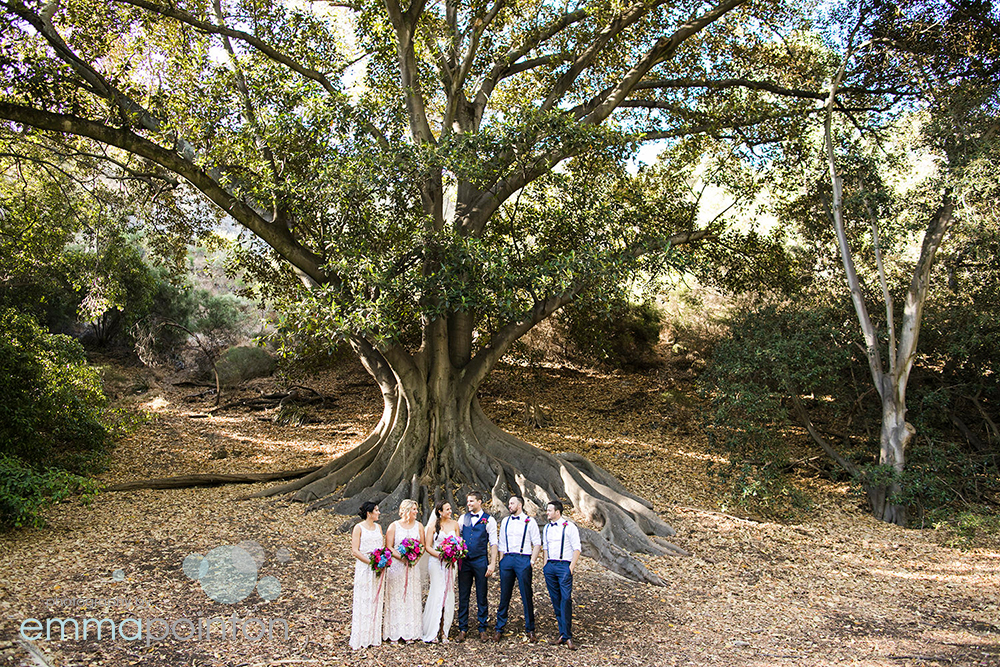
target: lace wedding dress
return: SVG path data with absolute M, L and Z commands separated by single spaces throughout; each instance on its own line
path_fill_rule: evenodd
M 431 642 L 436 640 L 443 619 L 443 634 L 446 641 L 455 613 L 455 584 L 457 573 L 457 564 L 449 568 L 441 560 L 428 556 L 428 570 L 430 586 L 422 618 L 422 634 L 424 642 Z M 458 537 L 456 533 L 442 531 L 435 536 L 433 543 L 434 549 L 438 551 L 444 539 L 449 536 Z
M 368 565 L 355 559 L 353 608 L 350 645 L 353 650 L 369 646 L 378 646 L 381 642 L 381 632 L 383 621 L 383 602 L 385 595 L 385 582 L 379 587 L 379 579 Z M 371 531 L 361 525 L 360 552 L 369 553 L 383 546 L 384 540 L 381 529 L 377 524 Z
M 401 639 L 409 641 L 419 639 L 421 635 L 422 592 L 421 585 L 420 568 L 416 565 L 412 568 L 394 558 L 386 574 L 386 604 L 383 633 L 383 639 L 394 641 Z M 411 528 L 406 529 L 396 521 L 394 548 L 398 551 L 400 545 L 405 538 L 418 539 L 420 523 L 415 522 Z

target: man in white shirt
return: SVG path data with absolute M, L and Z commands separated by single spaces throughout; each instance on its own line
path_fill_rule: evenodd
M 459 642 L 464 642 L 468 631 L 470 594 L 473 583 L 475 583 L 478 611 L 477 615 L 479 636 L 482 641 L 488 641 L 486 632 L 488 620 L 487 579 L 492 576 L 496 566 L 497 556 L 497 525 L 495 519 L 483 511 L 483 495 L 478 492 L 472 492 L 467 497 L 467 511 L 459 521 L 461 536 L 467 545 L 468 555 L 459 563 L 458 582 L 459 603 L 458 614 L 459 633 L 455 639 Z
M 525 616 L 525 631 L 530 642 L 538 641 L 534 630 L 534 617 L 532 583 L 532 567 L 541 550 L 541 537 L 537 522 L 522 511 L 524 502 L 520 496 L 514 495 L 509 499 L 508 506 L 511 514 L 502 520 L 499 527 L 499 550 L 501 554 L 499 569 L 501 592 L 495 628 L 494 641 L 500 642 L 508 619 L 508 612 L 515 580 L 517 581 Z
M 563 504 L 559 501 L 555 500 L 547 504 L 546 513 L 549 520 L 544 529 L 542 540 L 542 545 L 546 560 L 543 570 L 547 588 L 553 605 L 558 624 L 559 637 L 550 641 L 553 645 L 564 644 L 571 650 L 576 650 L 571 634 L 572 612 L 572 577 L 581 553 L 581 546 L 578 528 L 573 522 L 562 517 Z

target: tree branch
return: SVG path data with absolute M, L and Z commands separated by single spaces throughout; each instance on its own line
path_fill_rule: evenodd
M 671 57 L 686 40 L 707 26 L 721 18 L 748 0 L 724 0 L 713 9 L 683 24 L 671 36 L 660 38 L 646 54 L 622 79 L 617 86 L 601 98 L 600 102 L 582 121 L 593 125 L 602 122 L 628 96 L 647 73 L 657 64 Z
M 278 50 L 253 34 L 204 21 L 187 12 L 171 7 L 164 6 L 147 0 L 116 0 L 184 23 L 205 34 L 215 34 L 240 40 L 250 45 L 274 61 L 287 67 L 300 75 L 317 83 L 329 94 L 338 98 L 343 97 L 336 87 L 324 73 L 304 65 Z M 388 149 L 390 144 L 384 133 L 371 123 L 362 118 L 358 121 L 364 129 L 375 138 L 383 148 Z M 360 58 L 344 63 L 344 69 L 356 63 Z
M 426 0 L 413 0 L 405 13 L 401 10 L 398 0 L 385 0 L 385 5 L 396 35 L 398 64 L 400 72 L 401 88 L 405 97 L 411 130 L 411 136 L 416 143 L 436 143 L 428 121 L 422 90 L 420 85 L 414 40 L 417 20 L 422 12 Z
M 789 385 L 786 378 L 786 385 L 793 404 L 794 410 L 805 428 L 815 443 L 819 445 L 824 452 L 846 471 L 853 476 L 860 477 L 860 471 L 857 466 L 845 458 L 824 439 L 814 427 L 806 411 L 796 390 Z
M 263 240 L 296 267 L 318 283 L 338 283 L 337 277 L 327 275 L 321 267 L 321 259 L 297 242 L 286 229 L 271 224 L 266 215 L 241 200 L 226 187 L 221 185 L 217 177 L 197 166 L 185 156 L 160 146 L 130 131 L 74 116 L 54 113 L 0 101 L 0 118 L 48 131 L 84 136 L 121 149 L 149 160 L 183 177 L 227 213 Z
M 889 371 L 891 375 L 895 375 L 896 365 L 896 335 L 894 321 L 894 303 L 888 285 L 881 251 L 877 220 L 869 202 L 866 197 L 865 203 L 871 226 L 876 263 L 886 311 L 886 325 L 889 337 L 889 344 L 888 353 L 890 366 Z
M 537 301 L 531 310 L 521 319 L 504 326 L 495 333 L 486 347 L 479 352 L 462 371 L 462 379 L 475 389 L 481 383 L 511 345 L 542 321 L 573 300 L 586 287 L 581 281 L 564 292 Z M 675 234 L 666 239 L 663 243 L 652 246 L 636 247 L 625 251 L 628 256 L 635 257 L 667 247 L 685 244 L 703 239 L 709 236 L 708 230 L 693 230 Z
M 210 22 L 201 20 L 189 13 L 173 7 L 169 7 L 145 0 L 114 0 L 118 2 L 134 6 L 177 20 L 206 34 L 216 34 L 245 42 L 276 62 L 285 66 L 304 77 L 319 83 L 331 95 L 340 95 L 336 88 L 325 74 L 301 64 L 251 33 L 229 28 L 223 24 L 216 25 Z
M 501 79 L 507 76 L 507 71 L 515 62 L 529 53 L 541 44 L 547 41 L 567 28 L 587 18 L 590 14 L 584 9 L 580 9 L 573 12 L 566 14 L 551 22 L 546 26 L 529 33 L 525 37 L 520 46 L 507 52 L 503 57 L 497 60 L 484 79 L 473 100 L 477 119 L 481 118 L 486 105 L 494 89 Z
M 824 126 L 824 135 L 827 152 L 827 160 L 833 191 L 832 216 L 839 247 L 852 300 L 866 344 L 866 354 L 874 384 L 881 398 L 886 399 L 885 378 L 876 331 L 869 315 L 849 244 L 843 219 L 842 202 L 842 179 L 837 171 L 832 132 L 832 122 L 838 87 L 843 77 L 849 57 L 850 51 L 840 67 L 831 86 L 826 105 L 826 116 Z
M 667 1 L 665 0 L 653 0 L 649 5 L 639 2 L 626 9 L 613 19 L 598 35 L 576 59 L 569 68 L 559 79 L 552 90 L 540 106 L 541 111 L 551 110 L 571 88 L 579 75 L 593 64 L 609 42 L 649 13 L 653 9 Z
M 929 286 L 931 268 L 936 254 L 953 219 L 953 203 L 950 189 L 944 192 L 941 205 L 932 217 L 925 232 L 920 255 L 914 270 L 910 285 L 905 298 L 896 367 L 897 373 L 897 382 L 905 381 L 914 362 L 923 308 Z

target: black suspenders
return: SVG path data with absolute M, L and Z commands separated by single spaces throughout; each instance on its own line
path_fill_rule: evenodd
M 563 556 L 565 539 L 566 529 L 566 523 L 562 527 L 562 532 L 560 544 L 559 555 L 559 559 L 553 559 L 549 557 L 550 560 L 564 560 Z M 547 531 L 551 525 L 550 523 L 545 525 L 545 533 L 543 539 L 547 551 L 548 544 L 547 539 Z
M 508 531 L 511 515 L 505 518 L 504 528 L 505 542 L 509 552 L 510 543 L 509 542 L 509 529 Z M 524 555 L 523 551 L 526 538 L 528 530 L 528 525 L 525 521 L 524 531 L 522 536 L 522 540 L 519 553 L 520 555 Z

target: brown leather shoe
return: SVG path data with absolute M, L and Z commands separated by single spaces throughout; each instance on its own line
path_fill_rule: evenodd
M 481 631 L 480 630 L 479 635 L 481 641 L 485 642 L 489 641 L 489 637 L 485 631 Z
M 576 650 L 577 648 L 576 644 L 574 643 L 572 639 L 566 639 L 565 641 L 566 647 L 570 650 Z
M 534 631 L 526 633 L 527 635 L 528 640 L 532 643 L 536 643 L 539 641 L 537 636 L 536 635 Z
M 548 641 L 552 645 L 559 645 L 564 643 L 567 641 L 561 636 L 557 637 L 559 638 L 554 638 Z
M 493 636 L 493 642 L 497 643 L 501 641 L 502 637 L 503 636 L 501 631 L 496 631 Z
M 465 641 L 466 637 L 466 631 L 460 631 L 456 637 L 455 641 L 459 643 L 463 643 Z

